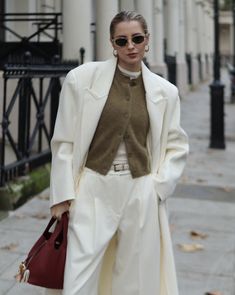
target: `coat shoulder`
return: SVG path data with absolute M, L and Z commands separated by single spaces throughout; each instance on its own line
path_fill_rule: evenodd
M 75 77 L 79 77 L 80 78 L 84 77 L 84 73 L 86 75 L 91 74 L 97 69 L 101 67 L 106 62 L 95 61 L 93 62 L 88 62 L 78 66 L 70 71 Z
M 72 75 L 73 75 L 75 79 L 78 86 L 78 87 L 87 88 L 85 87 L 90 87 L 94 80 L 95 81 L 97 76 L 101 73 L 107 73 L 110 69 L 110 60 L 106 60 L 108 61 L 98 61 L 88 62 L 77 67 L 72 70 L 67 74 Z

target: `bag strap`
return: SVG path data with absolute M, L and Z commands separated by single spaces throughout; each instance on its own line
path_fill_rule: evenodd
M 55 217 L 51 217 L 51 218 L 46 228 L 43 233 L 44 236 L 46 236 L 46 235 L 49 231 L 52 226 L 57 220 Z
M 66 212 L 65 211 L 62 215 L 61 220 L 57 222 L 56 226 L 54 231 L 49 239 L 49 242 L 53 243 L 62 232 L 64 237 L 67 236 L 68 224 L 68 213 Z

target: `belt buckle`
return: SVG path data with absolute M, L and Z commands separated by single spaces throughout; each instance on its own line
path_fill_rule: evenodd
M 116 172 L 124 170 L 123 169 L 123 165 L 121 164 L 115 164 L 113 165 L 114 167 L 114 171 Z

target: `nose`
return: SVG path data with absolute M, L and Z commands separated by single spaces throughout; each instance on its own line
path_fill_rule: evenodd
M 127 47 L 130 49 L 134 48 L 134 42 L 133 44 L 132 39 L 128 39 Z

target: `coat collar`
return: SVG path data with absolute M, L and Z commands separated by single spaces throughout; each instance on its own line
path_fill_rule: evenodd
M 109 91 L 111 87 L 115 72 L 117 64 L 117 58 L 113 57 L 105 61 L 100 63 L 98 67 L 94 77 L 93 82 L 90 88 L 87 88 L 87 91 L 96 99 L 107 98 Z M 166 99 L 166 96 L 163 89 L 158 82 L 159 77 L 150 71 L 142 61 L 141 69 L 142 67 L 142 74 L 145 87 L 146 94 L 146 98 L 150 100 L 154 103 L 157 103 L 159 100 Z
M 97 65 L 98 65 L 91 85 L 90 88 L 87 88 L 87 91 L 97 99 L 106 98 L 107 98 L 109 91 L 111 87 L 115 72 L 117 62 L 116 58 L 112 58 L 104 62 L 98 62 Z

